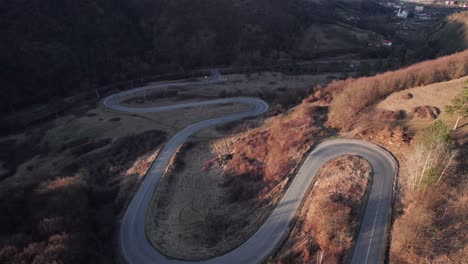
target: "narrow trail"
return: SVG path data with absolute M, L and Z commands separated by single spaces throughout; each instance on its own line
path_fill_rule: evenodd
M 397 163 L 391 154 L 379 147 L 362 141 L 346 139 L 330 140 L 318 145 L 307 157 L 285 194 L 270 216 L 257 232 L 240 246 L 224 255 L 207 260 L 199 261 L 187 261 L 168 258 L 153 248 L 146 236 L 146 218 L 154 192 L 172 157 L 179 147 L 192 135 L 206 128 L 260 115 L 267 111 L 269 105 L 259 98 L 241 97 L 227 98 L 157 107 L 134 108 L 120 105 L 124 98 L 136 93 L 189 85 L 203 85 L 210 84 L 220 81 L 222 77 L 219 72 L 213 70 L 211 78 L 200 82 L 177 82 L 141 87 L 111 95 L 104 100 L 104 105 L 109 108 L 120 112 L 131 113 L 162 112 L 182 108 L 231 103 L 241 103 L 253 106 L 250 110 L 209 119 L 195 123 L 183 129 L 173 136 L 165 145 L 151 167 L 125 212 L 120 225 L 119 242 L 122 255 L 128 263 L 165 263 L 176 264 L 201 263 L 205 264 L 218 263 L 226 264 L 253 263 L 260 263 L 273 253 L 290 232 L 292 221 L 317 173 L 324 163 L 338 156 L 346 154 L 359 155 L 369 162 L 373 170 L 373 181 L 361 227 L 355 246 L 351 263 L 355 264 L 370 263 L 380 263 L 384 257 L 386 232 L 390 221 L 393 184 L 397 169 Z

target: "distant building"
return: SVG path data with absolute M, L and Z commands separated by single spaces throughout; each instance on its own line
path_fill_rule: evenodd
M 407 18 L 409 14 L 408 11 L 399 9 L 398 14 L 397 12 L 397 17 L 405 19 Z
M 387 40 L 382 40 L 381 43 L 381 45 L 387 47 L 391 47 L 393 43 L 391 42 L 393 41 Z
M 387 2 L 387 6 L 390 7 L 394 7 L 395 6 L 395 2 Z
M 424 6 L 415 6 L 415 12 L 421 13 L 422 11 L 423 13 L 424 7 Z

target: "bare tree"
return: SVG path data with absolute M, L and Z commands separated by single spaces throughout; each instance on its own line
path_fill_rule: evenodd
M 322 264 L 324 258 L 324 254 L 323 250 L 321 250 L 317 253 L 316 258 L 316 260 L 317 264 Z
M 449 130 L 441 121 L 437 121 L 427 129 L 424 134 L 415 147 L 413 154 L 408 157 L 407 168 L 407 172 L 409 176 L 408 182 L 413 190 L 419 189 L 422 187 L 434 184 L 438 184 L 443 177 L 447 170 L 451 165 L 452 160 L 454 156 L 451 152 L 451 145 L 449 137 Z

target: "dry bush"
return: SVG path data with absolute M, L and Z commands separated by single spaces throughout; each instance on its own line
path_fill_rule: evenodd
M 150 131 L 140 134 L 121 138 L 112 143 L 108 147 L 87 154 L 77 159 L 73 166 L 68 166 L 58 175 L 35 175 L 35 178 L 43 181 L 4 190 L 0 194 L 0 209 L 9 214 L 0 214 L 0 263 L 117 263 L 114 247 L 110 246 L 115 238 L 116 220 L 124 205 L 119 195 L 122 191 L 129 196 L 128 186 L 135 187 L 140 179 L 135 171 L 129 178 L 125 183 L 118 182 L 125 177 L 119 177 L 122 173 L 127 173 L 138 160 L 157 148 L 165 138 L 165 134 L 161 131 Z M 147 170 L 149 166 L 142 168 Z
M 365 195 L 369 185 L 371 168 L 366 161 L 355 156 L 343 156 L 326 163 L 318 175 L 316 182 L 305 203 L 296 225 L 287 241 L 279 253 L 277 263 L 317 263 L 317 259 L 322 259 L 324 263 L 341 263 L 346 260 L 347 252 L 351 247 L 356 233 Z
M 462 77 L 468 74 L 468 49 L 466 51 L 443 57 L 437 59 L 416 64 L 406 68 L 395 71 L 388 72 L 371 77 L 366 77 L 355 79 L 351 78 L 341 81 L 333 82 L 326 87 L 325 91 L 332 94 L 334 99 L 330 107 L 329 122 L 332 127 L 341 128 L 345 128 L 349 123 L 360 111 L 382 99 L 394 92 L 418 86 L 426 85 L 438 82 L 446 81 Z
M 318 139 L 327 135 L 328 131 L 321 128 L 321 124 L 320 119 L 324 112 L 322 108 L 313 103 L 303 102 L 302 104 L 284 115 L 272 119 L 268 125 L 261 128 L 252 130 L 248 132 L 236 142 L 232 155 L 232 159 L 227 161 L 226 166 L 227 177 L 224 186 L 231 188 L 227 199 L 233 202 L 237 199 L 248 199 L 256 197 L 256 193 L 261 191 L 265 193 L 280 182 L 293 171 L 301 160 L 304 154 Z
M 404 214 L 395 221 L 392 234 L 392 239 L 390 251 L 390 263 L 465 263 L 468 241 L 466 234 L 468 227 L 468 195 L 466 187 L 468 186 L 468 144 L 465 136 L 464 144 L 459 144 L 464 140 L 456 139 L 456 158 L 453 166 L 439 183 L 431 185 L 423 189 L 413 190 L 407 190 L 401 201 L 405 207 Z

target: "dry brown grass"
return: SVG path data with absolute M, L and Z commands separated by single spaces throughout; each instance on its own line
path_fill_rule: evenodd
M 447 172 L 440 182 L 415 191 L 405 188 L 402 202 L 404 209 L 401 216 L 395 220 L 392 235 L 390 254 L 390 263 L 466 263 L 468 248 L 468 238 L 465 233 L 468 228 L 468 188 L 468 136 L 464 133 L 456 133 L 451 136 L 455 143 L 454 150 L 456 154 L 453 164 L 448 168 Z
M 127 115 L 113 112 L 99 107 L 83 115 L 61 117 L 47 124 L 39 129 L 35 127 L 20 137 L 0 140 L 2 146 L 6 151 L 0 157 L 5 168 L 10 171 L 7 178 L 2 180 L 0 187 L 0 209 L 9 214 L 0 214 L 0 263 L 31 263 L 44 261 L 62 263 L 116 263 L 116 248 L 113 244 L 116 234 L 117 220 L 157 154 L 158 147 L 167 136 L 194 122 L 238 111 L 246 110 L 249 106 L 241 105 L 222 105 L 176 110 L 169 113 L 151 113 L 140 115 Z M 55 235 L 66 234 L 66 241 L 61 244 L 49 242 Z M 62 250 L 54 255 L 46 255 L 56 246 Z M 217 132 L 213 129 L 202 132 L 205 134 Z
M 82 188 L 86 187 L 86 183 L 82 177 L 78 175 L 70 177 L 62 177 L 52 180 L 51 180 L 41 183 L 37 189 L 38 194 L 44 194 L 49 192 L 56 191 L 62 189 L 69 189 L 75 187 L 82 187 Z
M 165 132 L 152 130 L 138 135 L 122 137 L 104 147 L 94 151 L 82 153 L 72 153 L 68 151 L 41 153 L 37 161 L 49 164 L 49 170 L 32 168 L 24 172 L 21 168 L 16 174 L 27 173 L 27 181 L 21 181 L 16 184 L 10 184 L 24 176 L 16 175 L 2 182 L 0 196 L 0 210 L 10 213 L 0 215 L 0 263 L 88 263 L 96 261 L 103 263 L 116 263 L 116 257 L 112 243 L 115 234 L 116 220 L 141 179 L 146 173 L 155 156 L 155 149 L 165 138 Z M 70 159 L 68 163 L 54 166 L 53 157 L 58 154 Z M 77 141 L 68 147 L 78 146 L 85 141 Z M 95 248 L 102 248 L 98 253 Z
M 449 126 L 453 126 L 457 117 L 456 115 L 451 116 L 444 111 L 446 105 L 450 105 L 453 98 L 462 91 L 465 82 L 468 81 L 468 77 L 461 78 L 445 82 L 437 83 L 426 86 L 421 86 L 398 92 L 392 94 L 382 101 L 377 104 L 375 108 L 379 109 L 393 111 L 397 111 L 401 110 L 407 113 L 411 113 L 415 107 L 427 105 L 436 107 L 442 110 L 437 118 L 438 119 L 444 121 Z M 410 118 L 406 120 L 405 125 L 409 127 L 413 130 L 418 130 L 423 128 L 429 126 L 432 121 L 431 119 Z M 403 99 L 402 97 L 409 92 L 414 96 L 409 99 Z M 468 131 L 468 125 L 460 128 L 466 132 Z M 468 121 L 462 120 L 459 126 L 462 126 Z
M 229 200 L 235 201 L 254 198 L 257 192 L 267 193 L 277 184 L 292 172 L 302 160 L 304 153 L 308 151 L 318 140 L 328 135 L 328 131 L 322 127 L 322 121 L 327 111 L 327 107 L 319 105 L 321 104 L 304 101 L 302 104 L 285 114 L 272 119 L 268 125 L 245 133 L 237 142 L 231 154 L 232 158 L 227 162 L 226 171 L 228 175 L 226 185 L 230 187 L 231 191 Z
M 290 236 L 272 263 L 321 263 L 317 260 L 322 257 L 322 263 L 341 263 L 345 260 L 347 252 L 352 246 L 353 238 L 357 233 L 359 220 L 364 200 L 369 187 L 371 171 L 370 165 L 364 159 L 354 156 L 342 156 L 326 163 L 317 176 L 316 182 L 306 201 L 295 226 Z
M 278 202 L 287 187 L 289 179 L 302 160 L 304 154 L 316 143 L 331 132 L 323 127 L 327 111 L 327 102 L 315 99 L 304 102 L 299 106 L 284 114 L 268 119 L 264 126 L 233 134 L 237 129 L 231 126 L 219 131 L 224 134 L 223 138 L 207 144 L 206 141 L 213 139 L 196 137 L 200 142 L 194 147 L 176 155 L 181 156 L 185 164 L 180 171 L 169 170 L 158 188 L 153 202 L 158 214 L 149 213 L 149 232 L 153 245 L 169 256 L 187 259 L 205 259 L 223 254 L 237 247 L 258 229 Z
M 367 77 L 355 79 L 351 78 L 343 81 L 337 81 L 330 84 L 326 87 L 325 91 L 332 93 L 334 99 L 331 105 L 328 124 L 333 127 L 342 128 L 346 128 L 357 114 L 365 108 L 379 101 L 394 92 L 413 87 L 425 85 L 459 78 L 468 74 L 468 49 L 466 51 L 443 57 L 430 61 L 422 62 L 400 70 L 388 72 L 371 77 Z

